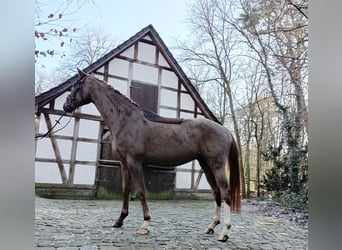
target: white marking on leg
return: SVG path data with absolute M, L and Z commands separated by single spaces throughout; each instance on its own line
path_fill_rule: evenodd
M 230 228 L 231 224 L 231 215 L 230 206 L 225 203 L 224 204 L 224 225 L 228 227 L 229 226 Z
M 231 225 L 231 221 L 230 206 L 225 203 L 224 204 L 224 216 L 223 229 L 218 239 L 218 240 L 225 241 L 228 239 L 228 230 L 230 229 Z
M 217 204 L 215 201 L 215 217 L 214 215 L 213 220 L 219 222 L 221 218 L 221 206 L 217 206 Z
M 139 230 L 138 231 L 139 234 L 144 235 L 149 234 L 150 230 L 149 229 L 149 222 L 148 220 L 144 220 L 144 221 Z
M 221 215 L 221 206 L 217 206 L 216 202 L 214 202 L 215 208 L 215 213 L 213 219 L 213 220 L 206 231 L 207 234 L 213 234 L 214 232 L 214 228 L 220 223 Z

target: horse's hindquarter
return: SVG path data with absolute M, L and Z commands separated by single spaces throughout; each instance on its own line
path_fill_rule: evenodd
M 145 161 L 152 164 L 166 165 L 175 166 L 195 159 L 199 152 L 199 139 L 196 132 L 197 129 L 192 120 L 186 120 L 180 124 L 169 124 L 150 122 L 148 128 L 145 145 Z

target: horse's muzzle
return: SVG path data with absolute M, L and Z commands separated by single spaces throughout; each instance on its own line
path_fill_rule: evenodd
M 70 105 L 66 103 L 63 105 L 63 107 L 64 111 L 69 113 L 73 112 L 74 108 Z
M 69 113 L 73 112 L 75 108 L 74 105 L 73 98 L 69 98 L 69 96 L 63 106 L 63 108 L 65 112 L 69 112 Z

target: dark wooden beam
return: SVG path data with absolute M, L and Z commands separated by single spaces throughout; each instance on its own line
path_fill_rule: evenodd
M 61 175 L 62 183 L 65 184 L 67 183 L 67 178 L 62 160 L 57 141 L 54 135 L 53 131 L 51 131 L 50 134 L 50 139 L 52 144 L 56 159 L 60 174 Z M 50 114 L 44 113 L 44 117 L 47 125 L 47 129 L 50 130 L 52 129 L 52 125 L 49 115 Z

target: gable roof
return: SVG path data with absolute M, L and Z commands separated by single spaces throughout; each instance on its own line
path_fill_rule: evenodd
M 151 24 L 150 24 L 124 42 L 90 65 L 86 67 L 83 71 L 87 73 L 91 73 L 95 71 L 124 51 L 133 45 L 138 41 L 142 39 L 147 35 L 149 35 L 153 42 L 158 48 L 170 66 L 170 67 L 174 72 L 181 80 L 188 91 L 201 110 L 206 116 L 219 123 L 219 122 L 201 97 L 184 72 L 167 47 L 157 32 Z M 35 97 L 35 104 L 40 107 L 45 105 L 49 102 L 62 94 L 71 88 L 73 84 L 78 78 L 78 74 L 75 75 L 59 85 L 48 90 Z

